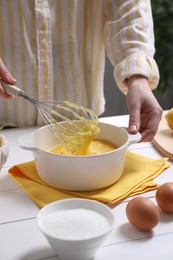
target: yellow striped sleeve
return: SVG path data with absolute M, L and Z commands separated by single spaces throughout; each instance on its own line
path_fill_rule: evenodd
M 159 79 L 159 73 L 157 65 L 153 57 L 155 52 L 154 43 L 153 25 L 150 1 L 148 0 L 144 1 L 131 0 L 127 1 L 107 1 L 105 7 L 105 12 L 107 20 L 105 24 L 104 32 L 105 38 L 105 44 L 107 52 L 111 62 L 114 66 L 114 76 L 117 84 L 120 89 L 126 94 L 128 90 L 125 83 L 125 79 L 137 74 L 145 76 L 148 79 L 151 89 L 153 89 L 157 87 Z

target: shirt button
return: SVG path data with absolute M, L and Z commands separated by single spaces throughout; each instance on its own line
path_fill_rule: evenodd
M 48 84 L 44 84 L 43 87 L 44 89 L 48 89 Z
M 44 47 L 45 46 L 47 45 L 47 40 L 46 39 L 42 39 L 42 43 Z
M 33 56 L 32 60 L 35 65 L 36 63 L 36 58 L 34 57 Z

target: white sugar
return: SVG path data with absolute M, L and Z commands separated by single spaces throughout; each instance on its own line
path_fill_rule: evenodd
M 42 219 L 42 225 L 43 229 L 47 231 L 51 235 L 62 239 L 75 240 L 85 239 L 99 235 L 103 233 L 109 228 L 109 224 L 108 220 L 104 216 L 97 212 L 95 211 L 81 208 L 79 209 L 74 209 L 62 210 L 58 212 L 49 214 Z

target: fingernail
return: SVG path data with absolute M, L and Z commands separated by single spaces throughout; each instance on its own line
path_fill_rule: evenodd
M 130 127 L 130 131 L 135 132 L 137 131 L 137 126 L 135 125 L 131 125 Z
M 12 80 L 16 82 L 16 79 L 12 77 L 11 78 Z
M 9 80 L 15 81 L 16 83 L 16 79 L 10 75 L 9 74 L 9 78 L 8 76 Z

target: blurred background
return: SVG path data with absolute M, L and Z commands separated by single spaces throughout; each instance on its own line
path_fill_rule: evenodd
M 156 52 L 155 55 L 155 59 L 158 65 L 160 73 L 160 80 L 159 85 L 157 89 L 153 91 L 154 94 L 162 108 L 166 110 L 173 107 L 173 1 L 167 0 L 151 0 L 153 16 L 154 23 L 155 43 Z M 104 89 L 106 101 L 106 109 L 102 116 L 108 116 L 128 114 L 125 101 L 125 97 L 116 86 L 115 81 L 113 77 L 113 67 L 110 63 L 108 59 L 106 59 L 106 66 L 104 83 L 105 89 Z

